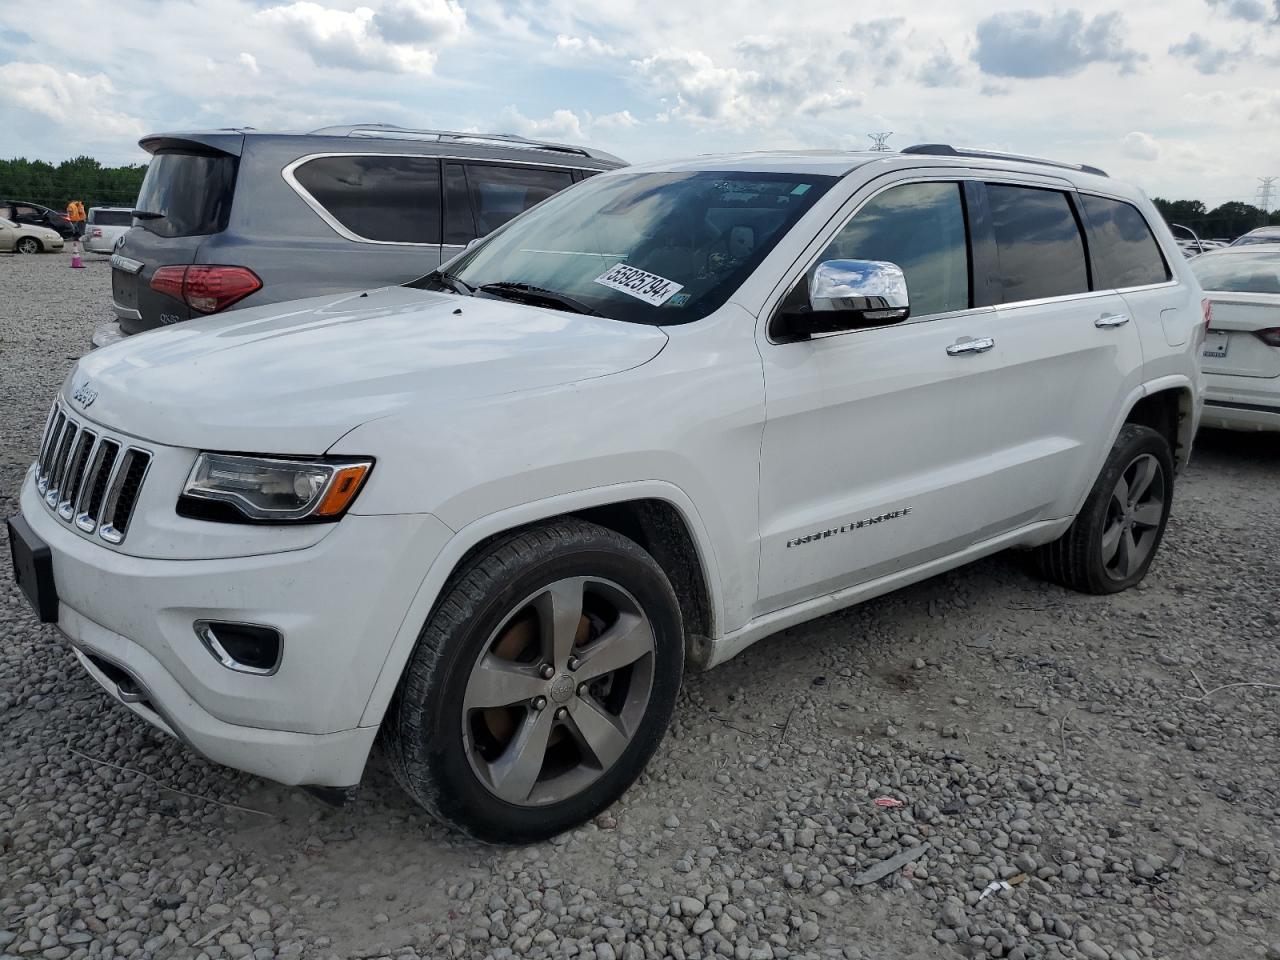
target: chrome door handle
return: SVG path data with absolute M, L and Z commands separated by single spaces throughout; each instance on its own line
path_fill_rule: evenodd
M 956 356 L 969 353 L 983 353 L 992 349 L 996 343 L 992 337 L 965 337 L 946 347 L 947 355 Z
M 1094 325 L 1099 328 L 1119 327 L 1129 322 L 1129 316 L 1125 314 L 1103 314 L 1094 321 Z

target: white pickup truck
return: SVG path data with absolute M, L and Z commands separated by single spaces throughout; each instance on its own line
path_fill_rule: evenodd
M 136 336 L 79 360 L 59 393 L 10 529 L 18 580 L 43 620 L 57 624 L 85 669 L 128 708 L 217 762 L 332 795 L 354 787 L 379 737 L 405 790 L 435 815 L 480 838 L 523 841 L 552 835 L 601 811 L 639 775 L 665 733 L 684 669 L 713 667 L 770 633 L 1008 548 L 1030 549 L 1048 578 L 1099 595 L 1134 586 L 1152 563 L 1200 415 L 1207 302 L 1162 220 L 1140 192 L 1089 168 L 926 145 L 901 152 L 719 155 L 601 173 L 533 208 L 420 280 L 401 286 L 254 308 Z

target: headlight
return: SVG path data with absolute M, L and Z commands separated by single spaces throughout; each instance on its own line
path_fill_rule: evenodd
M 192 469 L 178 504 L 178 513 L 202 519 L 269 522 L 337 520 L 353 502 L 373 464 L 371 459 L 296 459 L 200 453 Z

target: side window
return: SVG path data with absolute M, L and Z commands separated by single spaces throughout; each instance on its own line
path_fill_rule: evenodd
M 1080 198 L 1091 230 L 1092 250 L 1098 286 L 1102 288 L 1123 288 L 1164 282 L 1171 278 L 1171 274 L 1147 222 L 1138 209 L 1124 202 L 1086 194 Z
M 319 158 L 298 166 L 294 174 L 299 184 L 336 220 L 353 233 L 365 239 L 401 243 L 435 244 L 440 242 L 441 216 L 439 161 L 433 158 L 402 156 L 371 156 L 349 155 Z
M 501 226 L 520 213 L 572 184 L 572 175 L 569 170 L 557 171 L 525 167 L 506 167 L 489 164 L 468 164 L 467 172 L 477 231 L 482 236 Z
M 447 245 L 465 245 L 478 236 L 471 210 L 465 171 L 460 163 L 446 163 L 444 171 L 444 231 L 442 242 Z
M 851 259 L 885 261 L 897 264 L 905 274 L 913 318 L 963 309 L 970 307 L 970 277 L 964 209 L 959 182 L 905 184 L 888 189 L 869 200 L 841 230 L 818 260 Z
M 1060 191 L 1003 184 L 988 184 L 986 188 L 998 258 L 998 285 L 1005 303 L 1088 292 L 1089 284 L 1083 239 L 1067 195 Z

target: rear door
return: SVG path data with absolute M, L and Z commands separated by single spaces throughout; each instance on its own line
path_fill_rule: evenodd
M 1143 355 L 1139 333 L 1124 298 L 1113 290 L 1100 288 L 1094 277 L 1079 199 L 1071 185 L 1052 176 L 984 177 L 980 214 L 989 236 L 982 248 L 990 251 L 988 296 L 995 309 L 990 328 L 999 359 L 1000 457 L 1008 461 L 1005 480 L 997 489 L 1002 513 L 1020 522 L 1057 519 L 1074 514 L 1093 482 L 1106 451 L 1109 431 L 1121 419 L 1124 405 L 1143 380 Z M 995 421 L 974 428 L 985 431 L 998 427 Z
M 238 157 L 193 143 L 158 149 L 151 160 L 137 202 L 138 228 L 130 231 L 112 259 L 112 289 L 113 309 L 123 331 L 129 334 L 188 319 L 192 314 L 184 302 L 151 289 L 149 283 L 159 266 L 194 264 L 202 243 L 227 227 L 234 195 Z

